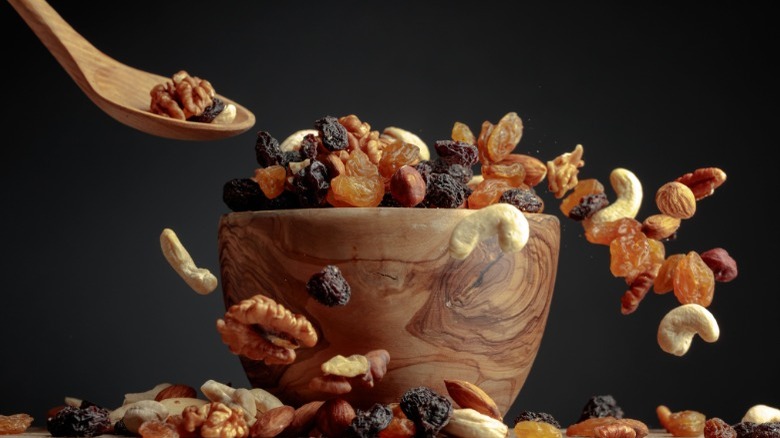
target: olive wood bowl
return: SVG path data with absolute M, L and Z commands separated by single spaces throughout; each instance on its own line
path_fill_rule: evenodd
M 341 396 L 358 408 L 370 407 L 373 403 L 396 403 L 407 389 L 423 385 L 447 396 L 444 380 L 462 379 L 476 384 L 492 397 L 503 414 L 507 412 L 523 386 L 538 351 L 547 319 L 556 276 L 560 241 L 560 222 L 553 214 L 526 214 L 531 235 L 524 249 L 513 253 L 503 253 L 495 237 L 485 240 L 463 261 L 451 257 L 448 251 L 450 236 L 457 222 L 476 210 L 458 209 L 376 208 L 332 208 L 229 213 L 220 218 L 218 240 L 222 288 L 225 308 L 259 293 L 269 296 L 295 313 L 304 314 L 318 332 L 319 340 L 313 348 L 298 347 L 296 361 L 289 365 L 271 365 L 239 357 L 251 385 L 271 392 L 287 404 L 297 406 L 309 401 L 327 399 L 334 395 L 312 391 L 308 385 L 311 378 L 322 375 L 321 364 L 336 355 L 364 354 L 374 349 L 386 349 L 391 357 L 385 377 L 371 389 L 353 385 L 353 391 Z M 309 295 L 305 286 L 311 276 L 330 264 L 338 266 L 351 288 L 351 298 L 345 306 L 326 307 Z

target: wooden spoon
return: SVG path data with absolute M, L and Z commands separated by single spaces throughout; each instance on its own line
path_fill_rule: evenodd
M 245 132 L 255 124 L 255 117 L 253 113 L 230 99 L 217 95 L 226 104 L 233 104 L 236 108 L 235 120 L 228 124 L 189 122 L 158 115 L 150 111 L 150 91 L 156 85 L 170 80 L 170 78 L 139 70 L 121 63 L 99 51 L 75 30 L 49 5 L 43 0 L 8 0 L 11 4 L 86 95 L 105 112 L 118 121 L 148 134 L 182 140 L 212 140 L 230 137 Z

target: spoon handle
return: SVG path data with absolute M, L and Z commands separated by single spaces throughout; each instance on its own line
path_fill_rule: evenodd
M 85 72 L 91 71 L 94 66 L 81 64 L 89 64 L 91 60 L 107 58 L 102 53 L 77 32 L 44 0 L 8 0 L 23 19 L 80 88 L 89 94 L 89 79 L 85 76 Z

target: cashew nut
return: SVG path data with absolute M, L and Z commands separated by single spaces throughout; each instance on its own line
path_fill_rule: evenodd
M 164 389 L 173 385 L 170 383 L 165 382 L 158 384 L 148 391 L 136 393 L 131 393 L 125 394 L 124 398 L 123 405 L 127 405 L 141 400 L 154 400 L 159 393 Z
M 301 142 L 306 135 L 311 134 L 318 137 L 318 131 L 313 129 L 307 129 L 303 130 L 300 130 L 292 134 L 285 139 L 280 145 L 280 151 L 285 152 L 299 150 Z
M 387 137 L 417 146 L 419 149 L 419 154 L 420 160 L 430 160 L 430 152 L 428 147 L 424 141 L 417 135 L 401 128 L 391 126 L 384 129 L 381 136 Z
M 245 419 L 250 426 L 256 421 L 257 409 L 254 395 L 248 389 L 242 388 L 233 388 L 227 385 L 211 380 L 207 380 L 200 388 L 203 394 L 212 402 L 217 402 L 222 403 L 234 409 L 239 407 L 244 413 Z
M 659 344 L 663 351 L 678 356 L 684 355 L 690 347 L 694 335 L 698 334 L 704 341 L 712 343 L 719 339 L 719 326 L 713 315 L 701 305 L 692 303 L 678 306 L 667 313 L 659 324 L 657 339 Z
M 759 404 L 751 407 L 742 418 L 741 422 L 751 422 L 759 424 L 773 422 L 780 422 L 780 409 L 761 404 Z
M 254 388 L 249 390 L 255 398 L 256 409 L 259 415 L 260 414 L 264 413 L 271 409 L 279 407 L 284 405 L 282 401 L 275 396 L 269 392 L 260 388 Z
M 201 295 L 205 295 L 214 291 L 217 286 L 217 279 L 209 270 L 197 267 L 190 255 L 181 243 L 173 230 L 165 228 L 160 237 L 160 242 L 163 254 L 169 263 L 173 268 L 191 288 Z
M 122 418 L 123 421 L 128 431 L 137 434 L 139 428 L 144 421 L 163 421 L 170 415 L 167 409 L 162 403 L 152 400 L 143 400 L 134 403 L 127 409 Z
M 233 122 L 237 114 L 237 107 L 233 104 L 226 104 L 224 108 L 212 121 L 212 123 L 217 124 L 228 124 Z
M 507 253 L 521 250 L 526 244 L 529 238 L 530 231 L 528 222 L 524 214 L 518 209 L 512 205 L 504 203 L 496 203 L 478 210 L 460 220 L 456 225 L 451 235 L 449 247 L 450 255 L 454 258 L 462 260 L 466 258 L 480 242 L 493 236 L 497 236 L 500 248 Z
M 641 205 L 643 194 L 641 183 L 634 173 L 624 168 L 615 168 L 610 175 L 610 182 L 617 198 L 614 202 L 593 214 L 589 219 L 594 223 L 600 223 L 609 222 L 624 218 L 635 218 L 638 213 Z
M 508 426 L 501 421 L 473 410 L 475 409 L 466 408 L 462 409 L 454 409 L 453 414 L 442 430 L 449 436 L 464 438 L 505 438 L 509 431 Z

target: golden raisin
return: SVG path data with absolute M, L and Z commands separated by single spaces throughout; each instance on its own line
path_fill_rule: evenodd
M 141 424 L 138 429 L 138 434 L 143 438 L 178 438 L 180 434 L 176 431 L 174 426 L 160 421 L 146 421 Z
M 497 203 L 504 192 L 512 188 L 511 184 L 506 179 L 485 179 L 475 188 L 468 198 L 468 209 L 479 209 Z
M 662 264 L 655 278 L 653 287 L 656 294 L 664 294 L 673 291 L 673 274 L 678 262 L 686 255 L 684 254 L 674 254 L 667 257 Z
M 465 124 L 460 122 L 455 122 L 451 134 L 452 140 L 457 141 L 464 142 L 473 145 L 477 144 L 477 141 L 473 133 L 469 127 Z
M 695 437 L 703 434 L 706 417 L 703 413 L 691 410 L 685 410 L 677 412 L 671 412 L 667 406 L 659 405 L 656 410 L 657 415 L 662 427 L 675 437 Z
M 488 140 L 493 131 L 495 127 L 492 123 L 488 121 L 484 121 L 481 127 L 480 133 L 477 139 L 477 144 L 479 155 L 479 160 L 483 165 L 491 163 L 492 161 L 487 153 L 487 146 Z
M 33 417 L 27 414 L 22 413 L 10 415 L 11 416 L 0 415 L 0 435 L 20 434 L 24 432 L 29 428 L 33 421 Z
M 562 432 L 552 424 L 542 421 L 523 420 L 525 421 L 520 421 L 515 424 L 514 429 L 515 435 L 519 438 L 562 438 Z
M 378 438 L 413 438 L 416 434 L 416 427 L 413 421 L 407 418 L 401 409 L 399 403 L 392 403 L 387 407 L 390 407 L 393 414 L 393 417 L 388 426 L 379 432 Z
M 378 206 L 381 202 L 385 192 L 383 179 L 378 175 L 370 176 L 357 176 L 342 175 L 332 178 L 326 199 L 334 206 L 373 207 Z
M 563 214 L 568 217 L 572 209 L 580 203 L 580 202 L 585 196 L 595 194 L 604 193 L 604 186 L 596 179 L 584 179 L 578 181 L 572 192 L 567 195 L 562 201 L 560 205 L 560 208 Z
M 348 176 L 368 176 L 379 175 L 379 171 L 376 165 L 370 161 L 369 156 L 359 148 L 350 152 L 345 164 L 345 171 Z
M 274 165 L 264 168 L 259 168 L 255 170 L 255 180 L 258 184 L 266 197 L 269 199 L 273 199 L 282 194 L 285 188 L 286 176 L 287 176 L 285 167 L 280 165 Z
M 641 231 L 620 236 L 612 240 L 610 244 L 610 269 L 613 275 L 617 277 L 624 277 L 629 285 L 640 274 L 648 272 L 654 275 L 658 270 L 663 262 L 664 258 L 665 249 L 662 243 L 654 239 L 649 239 Z
M 586 240 L 595 244 L 609 245 L 616 237 L 624 235 L 636 233 L 641 231 L 642 223 L 634 219 L 626 217 L 614 221 L 598 223 L 592 221 L 586 218 L 582 222 L 585 233 Z
M 493 163 L 489 165 L 485 165 L 481 166 L 481 173 L 485 179 L 506 179 L 512 187 L 527 187 L 524 183 L 526 175 L 525 168 L 521 163 L 513 162 L 509 162 L 505 163 Z
M 566 436 L 586 436 L 590 437 L 594 436 L 594 428 L 614 423 L 618 419 L 612 416 L 605 417 L 592 417 L 571 425 L 566 430 Z
M 675 296 L 681 304 L 695 303 L 707 308 L 712 302 L 714 293 L 715 281 L 713 272 L 696 251 L 691 251 L 678 261 L 673 273 L 673 290 Z
M 523 126 L 522 121 L 516 112 L 509 112 L 501 118 L 501 119 L 495 126 L 487 140 L 485 153 L 491 162 L 496 162 L 502 160 L 512 152 L 521 139 L 523 131 Z
M 389 180 L 396 171 L 405 165 L 415 165 L 420 159 L 418 146 L 398 140 L 388 145 L 383 149 L 382 156 L 378 164 L 378 170 L 385 180 Z

